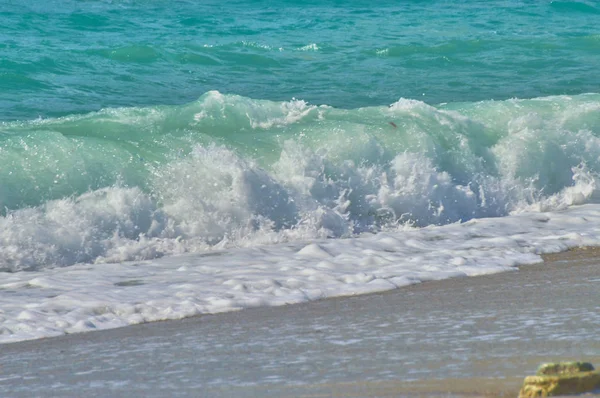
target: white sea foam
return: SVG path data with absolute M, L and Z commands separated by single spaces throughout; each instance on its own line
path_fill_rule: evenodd
M 513 270 L 515 266 L 539 262 L 541 253 L 561 251 L 574 246 L 600 245 L 600 205 L 586 205 L 555 213 L 523 213 L 506 217 L 471 220 L 465 223 L 381 233 L 348 239 L 317 240 L 312 242 L 235 249 L 166 257 L 149 261 L 94 265 L 84 264 L 35 272 L 4 273 L 0 288 L 0 342 L 7 342 L 130 325 L 145 322 L 237 310 L 250 307 L 283 305 L 331 297 L 382 291 L 420 282 L 462 276 L 471 276 Z
M 308 44 L 297 49 L 300 51 L 316 51 L 320 50 L 320 47 L 315 43 L 312 43 Z
M 529 187 L 487 175 L 466 185 L 459 184 L 448 172 L 439 171 L 428 157 L 412 153 L 400 153 L 387 164 L 358 165 L 351 161 L 334 164 L 325 155 L 306 148 L 294 141 L 288 141 L 270 172 L 221 145 L 197 146 L 190 155 L 153 169 L 152 188 L 150 194 L 138 188 L 116 187 L 103 188 L 80 196 L 45 202 L 40 206 L 12 211 L 0 219 L 0 271 L 36 270 L 48 267 L 69 266 L 78 263 L 101 263 L 151 259 L 167 255 L 313 239 L 349 237 L 361 233 L 415 226 L 440 225 L 478 217 L 506 215 L 510 209 L 514 212 L 560 209 L 594 200 L 598 179 L 583 165 L 571 170 L 573 184 L 554 194 L 531 201 L 525 200 Z

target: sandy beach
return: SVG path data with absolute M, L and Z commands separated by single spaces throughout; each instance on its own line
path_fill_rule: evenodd
M 62 396 L 112 397 L 121 396 L 296 396 L 311 397 L 334 396 L 515 396 L 525 375 L 532 374 L 540 362 L 575 359 L 600 364 L 600 341 L 597 337 L 600 322 L 598 249 L 580 249 L 545 257 L 545 263 L 523 267 L 518 271 L 478 277 L 452 279 L 412 286 L 387 293 L 318 301 L 306 304 L 245 310 L 240 312 L 206 316 L 2 345 L 0 352 L 0 393 L 3 397 Z

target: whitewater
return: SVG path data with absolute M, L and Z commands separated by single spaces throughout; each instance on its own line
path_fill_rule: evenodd
M 378 292 L 431 280 L 515 270 L 517 266 L 541 261 L 540 254 L 600 244 L 600 207 L 597 203 L 600 160 L 600 94 L 429 105 L 418 100 L 402 99 L 388 106 L 342 109 L 296 100 L 281 102 L 254 99 L 211 91 L 191 103 L 178 106 L 111 108 L 88 114 L 0 123 L 2 178 L 0 233 L 0 341 L 7 342 L 255 307 L 290 304 L 332 297 Z

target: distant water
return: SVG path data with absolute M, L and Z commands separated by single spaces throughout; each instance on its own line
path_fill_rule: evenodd
M 401 97 L 422 100 L 429 104 L 600 92 L 597 68 L 600 63 L 600 5 L 594 1 L 416 1 L 291 1 L 213 1 L 99 0 L 95 1 L 59 0 L 4 0 L 0 6 L 0 119 L 9 120 L 53 117 L 117 107 L 169 105 L 189 103 L 211 90 L 252 98 L 285 101 L 293 98 L 346 109 L 389 104 Z
M 0 313 L 1 331 L 11 340 L 210 312 L 380 290 L 430 279 L 493 272 L 540 259 L 537 254 L 596 242 L 594 225 L 600 168 L 600 34 L 600 6 L 594 2 L 519 1 L 465 2 L 278 2 L 45 1 L 9 0 L 0 6 L 0 273 Z M 581 203 L 590 205 L 571 218 L 552 213 L 553 224 L 528 212 L 564 210 Z M 502 217 L 502 225 L 480 232 L 465 221 L 487 217 Z M 176 254 L 195 253 L 182 268 Z M 376 273 L 391 261 L 384 277 Z M 227 277 L 222 275 L 224 264 L 231 264 Z

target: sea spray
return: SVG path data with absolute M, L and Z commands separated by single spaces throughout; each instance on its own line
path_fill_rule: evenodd
M 193 103 L 180 106 L 108 109 L 96 113 L 22 122 L 5 122 L 0 125 L 1 202 L 4 212 L 0 237 L 0 269 L 5 271 L 30 270 L 89 262 L 114 262 L 155 258 L 178 253 L 329 237 L 336 238 L 409 226 L 416 227 L 462 222 L 474 218 L 503 216 L 525 210 L 553 210 L 595 201 L 597 176 L 600 166 L 599 117 L 600 95 L 559 96 L 525 100 L 491 101 L 433 106 L 414 100 L 402 99 L 390 106 L 346 110 L 308 104 L 303 101 L 275 102 L 209 92 Z

